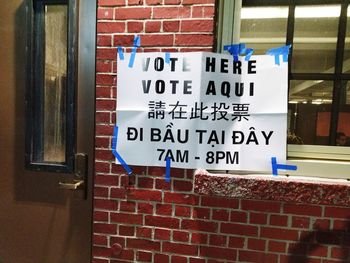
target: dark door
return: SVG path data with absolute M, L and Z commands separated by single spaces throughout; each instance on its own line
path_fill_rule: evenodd
M 96 9 L 96 0 L 76 1 L 76 9 L 62 12 L 65 1 L 55 0 L 13 0 L 0 2 L 0 35 L 1 39 L 0 56 L 0 164 L 0 263 L 83 263 L 91 261 L 92 217 L 92 194 L 94 131 L 95 39 Z M 42 83 L 45 88 L 51 87 L 59 93 L 59 102 L 46 91 L 39 101 L 44 104 L 42 111 L 44 117 L 36 118 L 28 114 L 28 99 L 34 99 L 28 93 L 30 78 L 27 73 L 38 74 L 38 59 L 35 65 L 28 65 L 31 52 L 30 48 L 37 48 L 32 34 L 39 34 L 31 13 L 34 4 L 39 6 L 46 3 L 53 6 L 43 7 L 45 24 L 53 26 L 43 28 L 47 38 L 43 59 L 50 60 L 48 44 L 62 43 L 62 36 L 57 21 L 69 21 L 69 12 L 76 12 L 77 23 L 75 32 L 77 41 L 74 47 L 74 57 L 67 58 L 51 57 L 52 63 L 45 66 L 46 79 Z M 65 73 L 58 73 L 56 68 L 59 59 L 68 64 L 62 67 Z M 67 91 L 57 87 L 74 89 L 72 100 L 66 101 Z M 40 141 L 39 145 L 30 146 L 28 136 Z M 71 106 L 70 116 L 61 113 L 60 105 L 66 109 Z M 66 67 L 70 63 L 74 68 L 75 75 L 68 77 L 72 72 Z M 48 40 L 49 34 L 55 35 L 57 41 Z M 60 152 L 50 152 L 57 144 Z M 28 163 L 27 156 L 34 156 Z M 67 85 L 69 77 L 74 81 Z M 37 133 L 31 134 L 31 130 L 35 129 Z M 44 165 L 39 164 L 41 157 Z M 50 132 L 56 135 L 50 138 Z M 40 156 L 45 151 L 46 157 Z M 38 101 L 34 101 L 33 109 Z M 61 132 L 62 136 L 55 136 Z M 60 5 L 57 9 L 54 4 Z M 28 28 L 34 29 L 31 33 Z M 58 26 L 57 31 L 54 26 Z M 54 128 L 50 128 L 52 123 Z

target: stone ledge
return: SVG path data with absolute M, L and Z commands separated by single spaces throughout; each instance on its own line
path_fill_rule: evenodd
M 194 192 L 198 194 L 220 196 L 230 198 L 236 198 L 262 200 L 278 201 L 309 204 L 346 206 L 350 206 L 350 183 L 344 180 L 331 180 L 316 178 L 281 177 L 283 176 L 275 177 L 271 175 L 245 175 L 223 174 L 211 174 L 204 170 L 196 170 L 194 178 Z

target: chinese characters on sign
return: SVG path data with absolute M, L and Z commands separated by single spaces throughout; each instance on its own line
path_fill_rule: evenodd
M 231 55 L 197 52 L 195 53 L 172 53 L 166 62 L 163 53 L 137 53 L 133 68 L 128 67 L 127 59 L 118 61 L 117 122 L 119 129 L 117 150 L 129 165 L 164 166 L 165 160 L 170 157 L 173 167 L 193 169 L 197 168 L 231 170 L 271 171 L 271 156 L 286 160 L 287 92 L 287 62 L 276 66 L 273 56 L 252 56 L 248 62 L 241 58 L 235 62 Z

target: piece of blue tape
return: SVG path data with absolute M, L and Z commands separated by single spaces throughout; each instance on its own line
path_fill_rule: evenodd
M 280 65 L 280 55 L 282 55 L 283 62 L 288 62 L 288 59 L 289 51 L 291 47 L 291 45 L 285 45 L 280 47 L 272 48 L 266 51 L 266 54 L 274 56 L 276 65 Z
M 136 35 L 134 38 L 132 51 L 131 53 L 128 67 L 131 68 L 133 67 L 136 55 L 137 48 L 140 47 L 141 43 L 140 38 L 140 36 Z
M 170 54 L 171 53 L 167 52 L 165 54 L 165 63 L 169 64 L 170 62 Z
M 224 46 L 224 50 L 228 51 L 233 57 L 234 61 L 238 61 L 239 57 L 239 55 L 243 55 L 244 54 L 246 55 L 245 60 L 248 61 L 249 61 L 254 51 L 254 49 L 250 48 L 246 48 L 246 46 L 244 43 L 240 43 L 238 44 L 226 45 Z
M 279 164 L 277 163 L 277 159 L 276 157 L 272 157 L 271 159 L 272 169 L 272 173 L 275 177 L 276 176 L 278 175 L 278 171 L 279 169 L 286 170 L 293 170 L 293 171 L 297 170 L 297 166 L 295 165 Z
M 170 157 L 166 157 L 166 170 L 165 177 L 165 181 L 169 183 L 170 181 L 170 177 L 171 163 L 171 159 Z
M 124 60 L 124 55 L 122 47 L 119 46 L 117 47 L 118 53 L 120 60 Z
M 114 129 L 112 141 L 112 152 L 115 157 L 123 167 L 124 169 L 129 175 L 132 174 L 132 170 L 127 164 L 124 160 L 119 154 L 116 149 L 117 148 L 118 130 L 118 126 L 115 126 Z

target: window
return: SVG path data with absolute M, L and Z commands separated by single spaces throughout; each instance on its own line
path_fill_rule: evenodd
M 75 52 L 76 45 L 75 32 L 75 1 L 61 0 L 34 0 L 29 18 L 31 22 L 30 34 L 31 42 L 28 55 L 28 84 L 26 98 L 27 107 L 26 126 L 26 164 L 28 168 L 37 170 L 71 172 L 73 167 L 75 142 L 74 138 L 75 130 Z
M 284 0 L 271 0 L 267 1 L 255 0 L 234 1 L 220 0 L 218 7 L 217 51 L 221 51 L 221 46 L 232 43 L 243 43 L 254 49 L 254 54 L 264 54 L 269 48 L 288 44 L 292 45 L 289 60 L 288 146 L 288 160 L 299 165 L 296 174 L 328 177 L 332 176 L 348 178 L 350 155 L 350 92 L 349 82 L 350 78 L 350 14 L 349 1 L 326 0 L 314 1 Z M 234 22 L 228 23 L 228 16 Z M 322 168 L 322 165 L 334 168 Z

